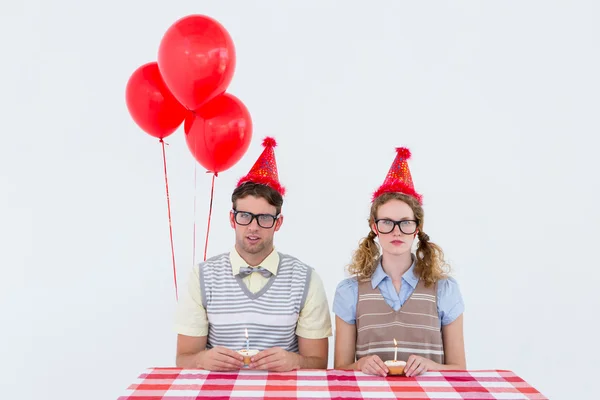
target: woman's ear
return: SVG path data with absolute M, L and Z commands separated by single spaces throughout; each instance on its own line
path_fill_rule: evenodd
M 371 230 L 376 237 L 378 236 L 378 233 L 375 223 L 372 223 L 371 226 Z

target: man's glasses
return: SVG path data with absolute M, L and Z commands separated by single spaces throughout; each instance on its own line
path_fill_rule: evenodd
M 396 221 L 389 219 L 379 219 L 375 221 L 377 229 L 379 233 L 386 234 L 390 233 L 394 230 L 396 225 L 398 226 L 401 232 L 407 235 L 415 234 L 418 226 L 418 221 L 414 220 L 406 220 Z
M 267 229 L 272 228 L 279 216 L 275 216 L 270 214 L 255 214 L 248 212 L 233 210 L 235 220 L 237 224 L 244 226 L 250 225 L 255 218 L 259 226 Z

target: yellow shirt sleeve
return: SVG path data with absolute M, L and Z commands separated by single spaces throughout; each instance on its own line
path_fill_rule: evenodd
M 190 273 L 187 285 L 187 290 L 180 293 L 176 310 L 175 323 L 175 331 L 179 334 L 189 336 L 199 337 L 208 335 L 208 320 L 206 311 L 202 304 L 202 297 L 199 274 L 199 265 L 195 265 Z
M 320 339 L 332 336 L 332 332 L 331 319 L 328 302 L 322 280 L 313 268 L 305 304 L 300 313 L 296 330 L 296 334 L 301 337 L 308 339 Z

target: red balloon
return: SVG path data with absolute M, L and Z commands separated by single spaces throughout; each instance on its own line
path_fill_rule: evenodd
M 250 145 L 253 128 L 251 117 L 245 105 L 237 98 L 231 94 L 225 93 L 215 98 L 194 112 L 190 112 L 186 118 L 184 128 L 188 147 L 195 158 L 201 165 L 209 171 L 217 173 L 227 170 L 238 162 L 246 152 Z
M 175 98 L 168 89 L 160 74 L 157 62 L 152 62 L 144 65 L 135 70 L 128 80 L 126 87 L 126 101 L 128 110 L 132 118 L 141 129 L 152 136 L 162 139 L 173 133 L 181 124 L 185 120 L 186 110 Z
M 195 110 L 213 98 L 225 92 L 231 81 L 234 73 L 236 62 L 236 56 L 233 42 L 229 34 L 221 24 L 209 17 L 201 15 L 190 15 L 177 21 L 166 31 L 159 45 L 158 64 L 162 75 L 167 85 L 176 98 L 186 107 L 190 110 Z

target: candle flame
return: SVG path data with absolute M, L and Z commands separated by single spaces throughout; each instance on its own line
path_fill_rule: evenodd
M 248 338 L 248 331 L 246 327 L 245 330 L 245 337 Z
M 397 348 L 397 342 L 395 338 L 393 340 L 394 342 L 394 344 Z

